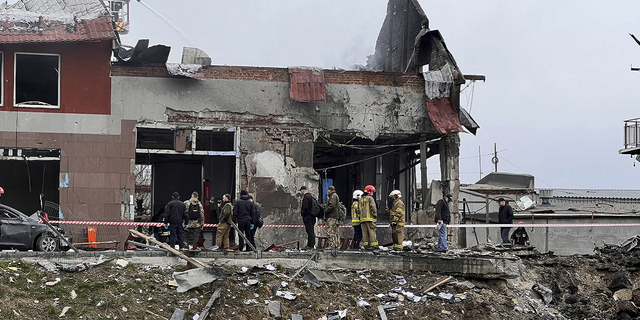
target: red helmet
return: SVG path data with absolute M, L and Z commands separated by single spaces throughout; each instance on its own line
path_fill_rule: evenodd
M 0 189 L 0 194 L 4 194 L 4 190 L 1 186 Z
M 367 185 L 364 189 L 365 192 L 369 194 L 371 194 L 375 192 L 375 187 L 372 185 Z

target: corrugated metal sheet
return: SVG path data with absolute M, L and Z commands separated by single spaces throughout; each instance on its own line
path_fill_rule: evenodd
M 12 5 L 0 6 L 0 43 L 38 43 L 106 40 L 115 39 L 115 35 L 112 22 L 108 12 L 100 0 L 22 0 Z
M 442 99 L 437 99 L 429 100 L 428 98 L 426 103 L 429 117 L 439 133 L 445 134 L 457 132 L 465 132 L 461 125 L 458 114 L 456 111 L 450 98 L 444 98 Z
M 304 102 L 326 102 L 325 84 L 324 73 L 321 69 L 301 68 L 289 68 L 290 80 L 290 98 L 297 101 Z
M 597 199 L 635 199 L 640 200 L 640 190 L 624 190 L 602 189 L 553 189 L 553 198 L 579 198 L 584 199 L 588 198 Z

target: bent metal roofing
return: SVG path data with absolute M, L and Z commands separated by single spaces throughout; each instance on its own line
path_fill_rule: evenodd
M 605 199 L 640 199 L 640 190 L 626 190 L 604 189 L 553 189 L 553 198 L 582 198 Z
M 0 44 L 15 43 L 36 43 L 90 41 L 116 39 L 111 18 L 107 9 L 100 0 L 21 0 L 11 5 L 4 3 L 0 5 Z

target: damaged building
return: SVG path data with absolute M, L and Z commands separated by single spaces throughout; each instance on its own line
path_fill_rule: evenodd
M 416 165 L 422 165 L 422 181 L 426 181 L 426 158 L 440 155 L 443 192 L 457 195 L 459 186 L 459 132 L 476 132 L 478 126 L 459 104 L 460 86 L 466 81 L 438 31 L 429 29 L 428 19 L 416 1 L 389 1 L 387 15 L 366 71 L 329 70 L 309 67 L 273 68 L 211 65 L 211 59 L 195 48 L 184 48 L 181 64 L 167 63 L 169 46 L 149 46 L 149 41 L 141 41 L 133 49 L 122 45 L 116 37 L 107 9 L 97 0 L 23 0 L 0 11 L 5 28 L 0 31 L 0 49 L 3 53 L 4 89 L 0 135 L 3 151 L 3 176 L 0 181 L 7 192 L 2 201 L 28 213 L 40 208 L 40 195 L 69 209 L 81 220 L 133 220 L 136 192 L 151 194 L 146 213 L 159 211 L 170 199 L 171 193 L 177 190 L 185 200 L 192 191 L 198 191 L 204 199 L 206 222 L 216 223 L 215 203 L 226 192 L 236 198 L 241 190 L 247 190 L 261 206 L 265 224 L 288 225 L 301 223 L 299 187 L 305 185 L 322 199 L 327 186 L 334 185 L 342 201 L 349 206 L 352 192 L 368 184 L 376 185 L 378 208 L 387 207 L 387 194 L 396 188 L 402 192 L 408 216 L 424 206 L 416 191 Z M 20 97 L 21 85 L 42 86 L 41 79 L 15 76 L 33 64 L 19 62 L 26 58 L 38 61 L 51 72 L 48 95 Z M 262 228 L 255 237 L 261 246 L 303 238 L 304 228 Z M 150 183 L 136 191 L 134 175 L 137 169 L 148 173 Z M 33 31 L 17 31 L 20 20 L 10 18 L 21 14 Z M 382 208 L 379 222 L 389 221 Z M 56 7 L 61 2 L 84 5 Z M 351 237 L 350 229 L 344 228 L 342 237 Z M 110 63 L 112 48 L 117 62 Z

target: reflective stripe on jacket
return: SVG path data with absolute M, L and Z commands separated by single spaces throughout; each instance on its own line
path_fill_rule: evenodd
M 360 225 L 360 214 L 358 206 L 358 201 L 354 201 L 352 204 L 351 210 L 352 220 L 352 226 L 356 226 Z
M 367 194 L 368 195 L 363 195 L 359 202 L 360 216 L 360 222 L 377 222 L 377 210 L 376 203 L 373 197 Z
M 404 226 L 405 224 L 405 213 L 404 204 L 399 198 L 394 200 L 393 206 L 390 212 L 391 216 L 391 222 L 395 222 L 396 223 L 400 226 Z

